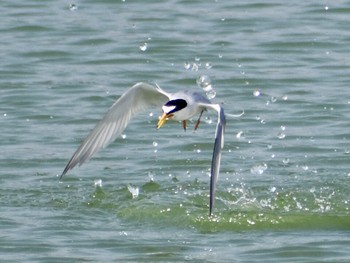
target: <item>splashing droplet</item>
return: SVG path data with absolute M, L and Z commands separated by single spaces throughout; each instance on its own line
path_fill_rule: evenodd
M 102 187 L 102 179 L 95 179 L 94 182 L 94 186 L 97 187 Z
M 291 161 L 290 160 L 289 158 L 284 158 L 282 162 L 284 163 L 282 164 L 287 164 Z
M 236 135 L 236 138 L 239 139 L 244 137 L 244 135 L 243 131 L 239 131 Z
M 196 81 L 197 85 L 205 91 L 208 99 L 212 99 L 215 98 L 216 94 L 216 92 L 213 87 L 211 83 L 211 80 L 209 76 L 205 75 L 202 75 L 198 77 Z
M 210 62 L 206 62 L 208 63 L 205 63 L 205 68 L 207 69 L 211 69 L 212 68 L 212 64 Z
M 131 194 L 133 199 L 134 198 L 137 198 L 139 194 L 139 189 L 138 187 L 134 187 L 130 185 L 128 185 L 128 190 Z
M 260 94 L 262 94 L 260 90 L 255 90 L 253 93 L 254 96 L 257 97 L 262 95 Z
M 145 43 L 141 44 L 139 47 L 140 50 L 144 52 L 145 51 L 148 49 L 148 45 L 145 41 Z
M 256 165 L 251 168 L 250 171 L 253 175 L 262 175 L 268 167 L 266 163 L 263 163 Z
M 279 140 L 280 139 L 284 139 L 286 136 L 286 134 L 282 132 L 279 132 L 277 136 Z
M 212 90 L 207 91 L 206 94 L 206 95 L 208 99 L 212 99 L 215 98 L 216 94 L 216 91 L 212 89 Z
M 191 63 L 187 62 L 184 63 L 184 68 L 187 70 L 191 69 Z
M 196 81 L 198 86 L 204 89 L 206 86 L 211 85 L 211 80 L 209 76 L 205 75 L 202 75 L 198 77 Z
M 77 5 L 73 3 L 69 5 L 69 9 L 70 11 L 74 11 L 78 9 Z
M 208 124 L 212 124 L 213 121 L 212 120 L 210 117 L 205 117 L 205 122 Z
M 305 171 L 309 170 L 309 167 L 306 165 L 302 165 L 301 168 Z
M 148 176 L 151 182 L 154 182 L 154 174 L 152 172 L 148 172 Z
M 193 63 L 191 69 L 193 71 L 198 71 L 199 67 L 200 66 L 196 63 Z

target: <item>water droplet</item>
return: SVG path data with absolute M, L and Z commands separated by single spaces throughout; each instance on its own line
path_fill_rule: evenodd
M 94 186 L 97 187 L 102 187 L 102 179 L 95 179 L 94 182 Z
M 126 134 L 122 134 L 121 137 L 122 139 L 126 139 L 127 135 L 126 137 Z
M 247 223 L 251 225 L 255 225 L 255 221 L 248 219 L 247 218 Z
M 271 102 L 274 103 L 277 101 L 277 98 L 273 96 L 272 98 L 271 96 Z
M 286 126 L 281 125 L 280 127 L 282 131 L 285 131 L 286 130 Z
M 205 68 L 207 69 L 211 69 L 212 68 L 212 64 L 210 62 L 206 62 L 208 63 L 205 63 Z
M 302 165 L 301 168 L 305 171 L 306 171 L 310 168 L 306 165 Z
M 203 86 L 203 90 L 207 92 L 209 92 L 213 90 L 213 88 L 211 84 L 205 86 Z
M 261 95 L 262 94 L 260 90 L 255 90 L 253 93 L 254 96 L 257 97 Z
M 213 121 L 212 120 L 210 117 L 205 117 L 205 122 L 208 124 L 212 124 Z
M 154 182 L 154 174 L 152 172 L 148 172 L 148 176 L 151 182 Z
M 284 163 L 282 164 L 286 164 L 285 165 L 289 163 L 290 161 L 290 159 L 288 158 L 284 158 L 282 162 Z
M 287 99 L 288 101 L 288 96 L 286 95 L 285 94 L 282 98 L 282 100 L 286 101 Z
M 243 137 L 244 137 L 244 135 L 243 131 L 239 131 L 236 135 L 236 138 L 239 139 Z
M 277 136 L 278 138 L 279 139 L 284 139 L 286 137 L 285 133 L 281 132 L 280 133 L 279 132 Z
M 127 186 L 129 192 L 131 193 L 132 197 L 133 198 L 134 198 L 138 197 L 139 193 L 139 189 L 138 187 L 134 187 L 130 185 Z
M 216 93 L 211 84 L 211 81 L 209 76 L 205 75 L 202 75 L 198 77 L 196 81 L 197 85 L 205 91 L 208 98 L 209 99 L 213 99 L 216 95 Z
M 122 231 L 118 234 L 125 236 L 129 235 L 128 234 L 126 231 Z
M 212 99 L 215 98 L 216 94 L 216 90 L 215 92 L 212 88 L 212 90 L 206 92 L 206 95 L 208 99 Z
M 74 11 L 78 9 L 77 5 L 73 3 L 69 5 L 69 9 L 70 11 Z
M 184 68 L 187 70 L 191 69 L 191 63 L 187 62 L 184 63 Z
M 145 51 L 147 50 L 148 46 L 149 45 L 145 42 L 146 43 L 141 44 L 139 47 L 140 50 L 144 52 Z
M 251 168 L 250 171 L 252 174 L 257 175 L 262 175 L 268 167 L 266 163 L 262 163 L 257 165 L 256 165 Z
M 198 64 L 194 63 L 193 62 L 191 69 L 193 71 L 198 71 L 199 67 Z
M 211 84 L 211 81 L 209 76 L 205 75 L 202 75 L 198 77 L 196 81 L 197 85 L 202 88 L 203 88 Z
M 330 9 L 328 8 L 330 7 L 326 6 L 325 5 L 324 10 L 328 11 Z
M 154 148 L 155 147 L 159 146 L 158 145 L 158 144 L 155 140 L 153 143 Z

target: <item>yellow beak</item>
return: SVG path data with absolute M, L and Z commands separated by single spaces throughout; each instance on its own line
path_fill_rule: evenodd
M 173 116 L 173 114 L 171 114 L 163 113 L 163 114 L 160 118 L 157 125 L 157 129 L 161 128 L 165 123 L 167 120 Z

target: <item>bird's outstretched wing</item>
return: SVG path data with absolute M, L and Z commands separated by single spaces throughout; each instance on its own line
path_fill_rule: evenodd
M 60 179 L 70 170 L 74 168 L 77 165 L 81 165 L 89 159 L 102 148 L 104 148 L 114 141 L 123 131 L 132 117 L 136 114 L 151 106 L 162 106 L 169 98 L 169 94 L 164 91 L 157 86 L 155 86 L 141 82 L 136 84 L 129 89 L 112 105 L 103 118 L 88 135 L 75 152 L 62 173 Z
M 211 168 L 210 191 L 209 213 L 209 217 L 212 213 L 212 209 L 214 204 L 215 190 L 216 185 L 218 178 L 220 169 L 221 155 L 221 149 L 223 148 L 224 144 L 224 134 L 226 122 L 224 110 L 222 106 L 218 104 L 208 104 L 204 106 L 210 108 L 218 112 L 218 120 L 216 128 L 215 137 L 214 147 L 213 151 Z

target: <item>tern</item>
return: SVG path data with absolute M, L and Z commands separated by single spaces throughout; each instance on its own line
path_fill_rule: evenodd
M 66 173 L 77 165 L 81 165 L 88 160 L 101 149 L 106 147 L 119 137 L 127 126 L 131 118 L 138 113 L 144 111 L 148 108 L 154 106 L 162 107 L 163 113 L 158 122 L 157 127 L 158 129 L 169 119 L 182 122 L 184 130 L 186 130 L 186 121 L 196 115 L 200 115 L 195 125 L 194 130 L 198 128 L 202 114 L 208 109 L 216 111 L 218 115 L 218 119 L 216 128 L 214 146 L 211 165 L 210 190 L 209 211 L 209 216 L 211 216 L 214 203 L 215 188 L 219 174 L 221 158 L 221 151 L 224 145 L 224 133 L 226 121 L 223 107 L 219 104 L 214 104 L 208 99 L 197 92 L 185 91 L 181 91 L 173 93 L 168 93 L 156 85 L 140 82 L 130 88 L 115 101 L 104 116 L 76 150 L 60 176 L 60 181 Z

